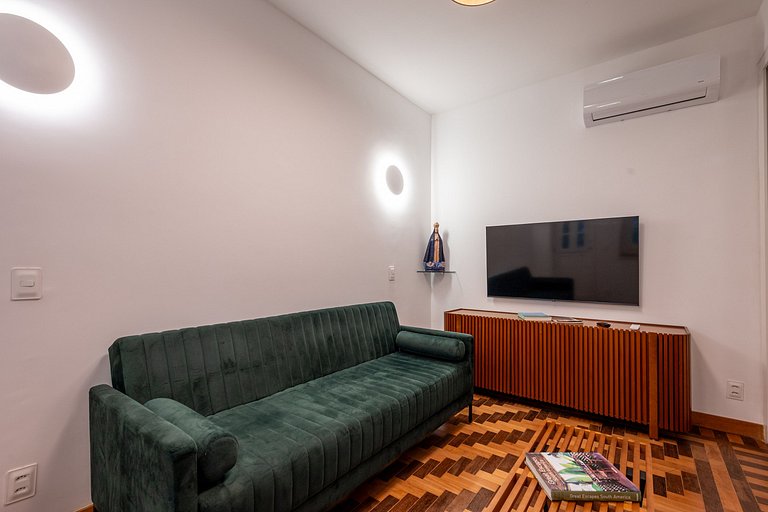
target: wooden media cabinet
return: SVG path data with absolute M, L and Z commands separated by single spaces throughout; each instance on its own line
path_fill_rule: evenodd
M 459 309 L 444 313 L 445 330 L 472 334 L 475 340 L 474 359 L 474 385 L 479 388 L 539 401 L 649 426 L 650 436 L 656 440 L 660 428 L 677 432 L 688 432 L 691 426 L 690 373 L 690 333 L 686 327 L 643 324 L 639 330 L 629 330 L 630 323 L 609 321 L 612 327 L 598 327 L 595 320 L 583 319 L 579 324 L 521 319 L 514 313 Z

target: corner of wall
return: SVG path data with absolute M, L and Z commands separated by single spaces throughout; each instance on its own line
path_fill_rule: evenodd
M 759 84 L 757 89 L 758 117 L 758 151 L 760 238 L 760 331 L 763 389 L 768 385 L 768 149 L 766 139 L 766 135 L 768 131 L 768 66 L 768 1 L 764 0 L 758 13 L 757 18 L 758 29 L 762 36 L 762 52 L 758 65 Z M 768 441 L 768 393 L 763 397 L 763 439 Z

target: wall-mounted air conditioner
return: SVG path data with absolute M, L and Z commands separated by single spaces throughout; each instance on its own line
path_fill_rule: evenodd
M 720 72 L 720 54 L 703 54 L 659 65 L 654 67 L 609 78 L 584 87 L 584 122 L 587 127 L 713 102 L 719 100 Z

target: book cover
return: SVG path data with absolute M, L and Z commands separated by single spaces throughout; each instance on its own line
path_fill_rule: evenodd
M 641 494 L 638 488 L 610 462 L 597 452 L 535 452 L 526 454 L 526 463 L 544 490 L 549 499 L 555 501 L 563 500 L 572 501 L 641 501 Z
M 517 314 L 519 318 L 526 320 L 535 320 L 550 321 L 552 317 L 542 312 L 519 312 Z

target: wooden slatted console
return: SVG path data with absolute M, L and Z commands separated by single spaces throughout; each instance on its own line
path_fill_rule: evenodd
M 444 312 L 444 326 L 446 330 L 472 334 L 475 339 L 474 385 L 479 388 L 549 403 L 641 424 L 648 425 L 651 437 L 657 440 L 659 428 L 679 432 L 688 432 L 691 426 L 690 375 L 690 333 L 686 327 L 643 324 L 639 330 L 629 330 L 630 323 L 609 321 L 611 328 L 598 327 L 595 320 L 585 319 L 579 324 L 522 320 L 514 313 L 460 309 Z

